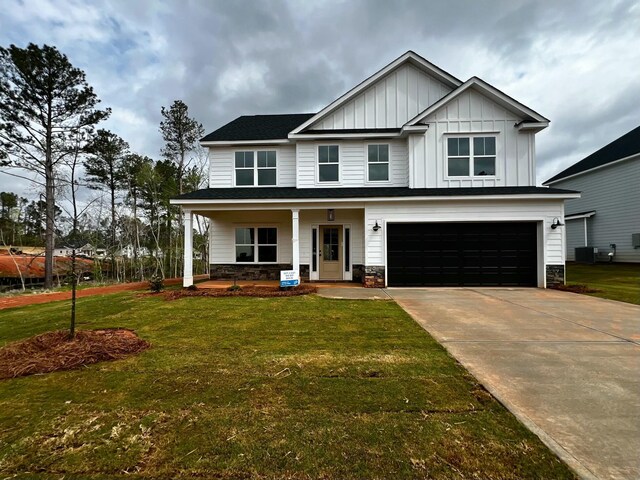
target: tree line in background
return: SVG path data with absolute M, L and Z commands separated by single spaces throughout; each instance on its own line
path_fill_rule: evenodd
M 53 286 L 53 256 L 55 246 L 76 250 L 87 244 L 103 251 L 101 272 L 117 280 L 141 280 L 153 274 L 169 277 L 181 275 L 183 258 L 183 238 L 182 217 L 179 208 L 170 204 L 170 198 L 200 188 L 206 184 L 207 172 L 206 155 L 197 142 L 204 132 L 201 124 L 189 117 L 188 106 L 178 99 L 168 108 L 161 107 L 162 120 L 159 127 L 164 143 L 160 151 L 161 159 L 153 159 L 132 151 L 127 141 L 109 130 L 97 128 L 98 124 L 109 117 L 111 110 L 98 108 L 100 101 L 86 80 L 85 73 L 71 64 L 66 56 L 53 47 L 30 44 L 24 49 L 14 45 L 0 49 L 0 167 L 15 167 L 6 173 L 32 181 L 40 195 L 40 200 L 30 201 L 13 192 L 0 192 L 0 245 L 45 246 L 45 289 Z M 196 273 L 205 273 L 208 266 L 208 224 L 197 216 L 194 244 Z

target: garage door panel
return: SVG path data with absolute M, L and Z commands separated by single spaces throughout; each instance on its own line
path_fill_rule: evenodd
M 387 224 L 387 248 L 388 282 L 390 286 L 535 286 L 537 281 L 537 232 L 535 223 L 443 223 Z

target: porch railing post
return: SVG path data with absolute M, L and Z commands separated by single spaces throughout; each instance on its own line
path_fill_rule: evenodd
M 292 209 L 292 264 L 293 270 L 297 272 L 298 279 L 300 276 L 300 259 L 299 236 L 299 209 Z
M 193 285 L 193 215 L 191 210 L 184 210 L 184 264 L 183 287 L 188 287 Z

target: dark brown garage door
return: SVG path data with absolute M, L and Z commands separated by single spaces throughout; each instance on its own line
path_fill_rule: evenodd
M 523 223 L 503 222 L 499 223 L 431 223 L 387 224 L 387 262 L 389 286 L 537 286 L 537 236 L 535 223 Z

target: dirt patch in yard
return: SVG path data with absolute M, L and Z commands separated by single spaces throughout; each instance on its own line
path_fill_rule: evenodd
M 317 292 L 317 287 L 308 285 L 301 285 L 287 289 L 280 289 L 280 287 L 262 286 L 244 286 L 236 289 L 232 288 L 225 289 L 221 288 L 211 288 L 207 289 L 191 288 L 184 288 L 180 290 L 172 290 L 160 293 L 166 300 L 174 300 L 186 297 L 259 297 L 263 298 L 272 297 L 287 297 L 311 294 Z
M 19 342 L 12 343 L 0 348 L 0 379 L 4 379 L 63 370 L 68 370 L 99 362 L 119 359 L 139 353 L 149 348 L 150 344 L 146 341 L 138 337 L 134 331 L 127 329 L 102 329 L 96 330 L 78 331 L 74 339 L 68 341 L 68 331 L 57 331 L 44 333 Z
M 576 284 L 572 285 L 559 285 L 551 287 L 558 290 L 581 294 L 592 293 L 597 293 L 601 291 L 596 289 L 595 289 L 583 284 Z

